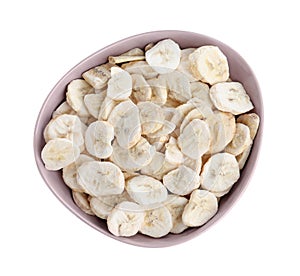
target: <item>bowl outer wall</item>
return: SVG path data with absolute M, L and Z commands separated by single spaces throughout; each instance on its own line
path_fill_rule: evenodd
M 42 106 L 36 124 L 34 134 L 34 152 L 37 166 L 42 177 L 50 189 L 59 200 L 74 214 L 89 225 L 104 234 L 119 241 L 137 246 L 150 247 L 165 247 L 175 245 L 189 240 L 197 236 L 205 231 L 219 220 L 233 205 L 241 195 L 245 189 L 254 171 L 261 144 L 263 129 L 263 103 L 259 85 L 251 69 L 244 59 L 236 52 L 228 46 L 217 40 L 201 34 L 183 31 L 169 30 L 157 31 L 140 34 L 118 41 L 96 52 L 85 59 L 75 66 L 63 76 L 51 91 Z M 251 153 L 238 181 L 234 186 L 229 194 L 223 197 L 220 203 L 218 213 L 209 221 L 201 227 L 197 228 L 190 228 L 180 234 L 169 234 L 161 239 L 156 239 L 139 234 L 129 238 L 119 237 L 114 236 L 109 232 L 105 221 L 83 213 L 75 204 L 72 198 L 70 189 L 64 183 L 61 176 L 61 171 L 50 171 L 46 170 L 41 159 L 41 151 L 45 143 L 43 136 L 43 130 L 51 118 L 52 113 L 55 109 L 65 98 L 66 87 L 70 81 L 77 78 L 81 78 L 82 73 L 93 67 L 106 62 L 109 55 L 117 55 L 136 47 L 142 48 L 150 42 L 155 42 L 168 38 L 172 39 L 178 43 L 181 48 L 198 47 L 205 45 L 217 45 L 227 57 L 229 64 L 231 80 L 241 82 L 250 96 L 255 108 L 253 111 L 259 115 L 261 120 L 259 129 L 253 145 Z

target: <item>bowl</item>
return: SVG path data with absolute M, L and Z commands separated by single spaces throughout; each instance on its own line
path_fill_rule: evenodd
M 34 152 L 37 166 L 42 177 L 50 189 L 59 200 L 74 214 L 83 221 L 100 232 L 112 238 L 128 244 L 145 247 L 166 247 L 182 243 L 196 237 L 208 229 L 224 216 L 242 194 L 249 182 L 257 161 L 262 138 L 263 128 L 263 103 L 259 85 L 253 72 L 244 59 L 235 51 L 225 44 L 215 39 L 201 34 L 183 31 L 169 30 L 165 31 L 157 31 L 140 34 L 118 41 L 100 50 L 86 58 L 74 67 L 62 77 L 49 94 L 44 103 L 37 118 L 34 134 Z M 129 238 L 123 237 L 116 237 L 109 232 L 105 221 L 93 216 L 87 215 L 76 206 L 72 198 L 71 191 L 64 183 L 62 178 L 61 171 L 50 171 L 46 170 L 41 159 L 41 151 L 45 143 L 43 136 L 43 131 L 56 107 L 64 100 L 66 88 L 69 82 L 77 78 L 81 78 L 82 73 L 93 67 L 105 62 L 109 55 L 117 55 L 136 47 L 144 48 L 144 46 L 151 42 L 155 42 L 167 38 L 174 39 L 182 48 L 195 47 L 199 47 L 203 45 L 217 45 L 228 58 L 231 79 L 241 82 L 250 96 L 255 107 L 254 112 L 260 116 L 261 121 L 259 129 L 252 148 L 252 151 L 246 165 L 242 171 L 238 181 L 227 195 L 223 197 L 220 202 L 219 209 L 216 215 L 204 225 L 198 228 L 190 228 L 179 234 L 168 234 L 167 236 L 157 239 L 139 234 Z

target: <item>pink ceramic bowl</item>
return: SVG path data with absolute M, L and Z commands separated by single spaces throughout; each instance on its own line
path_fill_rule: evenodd
M 236 52 L 228 46 L 212 38 L 196 33 L 181 31 L 155 31 L 130 37 L 117 42 L 102 49 L 93 54 L 82 61 L 73 68 L 57 83 L 48 96 L 41 109 L 37 120 L 34 135 L 34 151 L 38 169 L 45 182 L 58 199 L 74 214 L 79 218 L 100 232 L 119 241 L 134 245 L 146 247 L 165 247 L 181 243 L 189 240 L 199 235 L 209 228 L 224 216 L 241 195 L 245 189 L 249 182 L 257 160 L 262 138 L 263 126 L 263 104 L 259 86 L 254 74 L 244 59 Z M 70 189 L 65 185 L 62 179 L 61 171 L 50 171 L 46 170 L 41 159 L 41 151 L 45 143 L 43 136 L 43 131 L 46 125 L 49 121 L 54 110 L 64 99 L 67 84 L 73 79 L 80 78 L 83 72 L 102 63 L 104 63 L 109 55 L 117 55 L 136 47 L 142 47 L 151 42 L 156 42 L 166 38 L 170 38 L 177 42 L 182 48 L 193 47 L 198 47 L 204 45 L 217 45 L 228 58 L 230 69 L 230 77 L 234 80 L 241 82 L 250 96 L 255 107 L 254 111 L 260 116 L 261 120 L 260 127 L 254 142 L 251 154 L 244 169 L 242 170 L 240 179 L 234 186 L 228 195 L 224 196 L 220 202 L 218 213 L 208 222 L 200 228 L 190 228 L 180 234 L 175 235 L 171 234 L 159 239 L 152 238 L 139 234 L 133 237 L 127 238 L 113 236 L 107 229 L 106 222 L 94 216 L 90 216 L 81 211 L 75 204 L 72 198 Z

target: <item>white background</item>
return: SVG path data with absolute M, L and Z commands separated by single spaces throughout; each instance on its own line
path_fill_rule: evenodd
M 0 57 L 1 83 L 0 88 L 1 138 L 0 227 L 0 275 L 6 275 L 126 275 L 192 275 L 299 275 L 300 219 L 299 195 L 300 191 L 299 170 L 299 83 L 300 71 L 299 12 L 296 5 L 298 1 L 176 1 L 113 1 L 19 1 L 1 1 L 0 8 Z M 33 156 L 32 144 L 34 125 L 40 108 L 48 93 L 63 74 L 88 55 L 111 43 L 128 36 L 143 32 L 164 29 L 177 29 L 197 32 L 214 37 L 228 44 L 245 58 L 256 73 L 262 89 L 265 107 L 265 122 L 263 146 L 257 168 L 249 186 L 241 199 L 227 215 L 207 232 L 191 241 L 171 248 L 155 249 L 140 248 L 121 243 L 106 237 L 83 223 L 67 210 L 53 195 L 44 183 L 37 170 Z

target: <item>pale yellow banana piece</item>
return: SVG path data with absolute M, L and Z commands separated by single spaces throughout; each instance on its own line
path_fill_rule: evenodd
M 179 165 L 183 163 L 184 159 L 183 155 L 179 148 L 178 147 L 176 139 L 172 137 L 170 137 L 169 142 L 164 146 L 166 147 L 165 154 L 165 160 L 169 163 L 176 165 Z
M 119 102 L 115 101 L 109 97 L 106 96 L 103 101 L 100 108 L 99 113 L 98 121 L 99 120 L 107 120 L 111 112 L 118 104 L 118 103 Z
M 138 74 L 131 74 L 132 80 L 132 84 L 133 90 L 132 95 L 137 103 L 141 102 L 150 101 L 152 96 L 152 90 L 150 86 L 142 75 Z
M 190 60 L 189 59 L 189 55 L 195 51 L 197 49 L 193 48 L 187 48 L 182 50 L 181 51 L 181 57 L 179 65 L 177 68 L 178 71 L 182 73 L 187 77 L 190 82 L 195 82 L 200 79 L 195 78 L 191 70 Z
M 237 123 L 236 125 L 236 129 L 235 134 L 232 141 L 226 146 L 225 151 L 226 152 L 230 153 L 236 156 L 240 154 L 253 143 L 252 142 L 250 135 L 250 131 L 249 128 L 245 125 L 241 123 Z
M 122 55 L 118 56 L 109 56 L 108 59 L 109 63 L 114 64 L 118 64 L 128 62 L 134 61 L 138 61 L 145 60 L 145 56 L 144 55 L 136 56 L 125 55 Z
M 182 164 L 187 167 L 191 169 L 197 174 L 199 175 L 201 171 L 202 165 L 202 159 L 201 157 L 195 160 L 196 159 L 192 159 L 186 156 L 184 156 L 184 160 Z
M 158 76 L 158 73 L 155 71 L 153 69 L 146 61 L 133 61 L 135 62 L 131 62 L 123 64 L 122 64 L 121 68 L 125 70 L 131 74 L 139 74 L 143 76 L 146 80 L 154 78 Z
M 247 126 L 249 127 L 250 131 L 250 136 L 253 141 L 255 137 L 258 129 L 259 128 L 260 120 L 259 116 L 255 113 L 250 113 L 248 114 L 244 114 L 240 115 L 237 119 L 237 123 L 242 123 Z
M 59 116 L 64 114 L 75 115 L 76 115 L 76 113 L 69 104 L 65 101 L 63 103 L 58 106 L 54 112 L 53 111 L 52 118 L 54 119 Z
M 218 204 L 217 199 L 215 195 L 207 191 L 197 189 L 191 194 L 190 199 L 188 203 L 185 207 L 182 215 L 182 219 L 184 224 L 191 227 L 197 227 L 202 225 L 209 221 L 217 212 L 218 208 Z
M 91 209 L 90 204 L 88 199 L 88 195 L 84 193 L 75 191 L 72 191 L 72 196 L 75 203 L 83 212 L 89 215 L 95 215 L 93 211 Z
M 214 108 L 214 106 L 210 98 L 209 91 L 209 86 L 205 83 L 198 81 L 197 82 L 193 82 L 190 84 L 192 97 L 195 98 L 202 100 L 206 105 L 208 107 L 212 109 Z
M 242 153 L 237 156 L 236 157 L 237 160 L 239 165 L 239 169 L 241 170 L 243 169 L 250 154 L 252 147 L 252 142 Z
M 150 78 L 152 79 L 148 79 L 147 81 L 150 86 L 152 91 L 151 102 L 152 102 L 160 106 L 165 105 L 168 97 L 168 91 L 166 83 L 162 78 Z
M 85 80 L 88 83 L 93 87 L 96 89 L 100 89 L 104 88 L 107 84 L 107 83 L 111 76 L 110 71 L 110 70 L 113 65 L 109 63 L 106 63 L 91 69 L 85 72 L 82 76 Z
M 95 94 L 89 94 L 84 96 L 84 103 L 86 107 L 89 112 L 94 118 L 98 119 L 101 106 L 106 96 L 106 92 L 101 92 L 103 93 Z
M 128 99 L 132 92 L 132 80 L 131 76 L 128 72 L 124 70 L 119 67 L 112 67 L 111 70 L 111 77 L 109 81 L 108 80 L 107 92 L 107 96 L 112 99 L 118 101 L 120 101 Z

